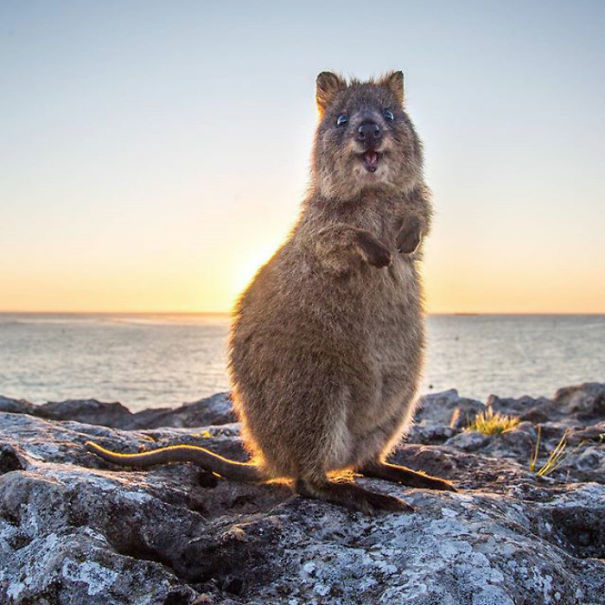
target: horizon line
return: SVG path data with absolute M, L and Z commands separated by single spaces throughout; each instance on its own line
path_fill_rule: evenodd
M 151 310 L 132 310 L 110 311 L 81 310 L 77 311 L 71 310 L 54 310 L 50 311 L 46 310 L 0 310 L 0 315 L 10 315 L 14 314 L 33 315 L 110 315 L 205 315 L 228 316 L 232 314 L 232 311 L 213 311 Z M 605 315 L 605 311 L 592 311 L 588 312 L 578 311 L 503 311 L 427 311 L 424 315 L 445 315 L 466 316 L 489 315 L 549 315 L 556 316 L 577 315 L 596 316 Z

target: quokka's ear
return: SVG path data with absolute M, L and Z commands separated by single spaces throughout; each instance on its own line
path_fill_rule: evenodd
M 336 93 L 345 88 L 346 88 L 346 82 L 338 75 L 332 72 L 325 71 L 320 73 L 317 77 L 316 82 L 316 103 L 321 116 L 323 114 L 327 107 L 333 99 Z
M 395 95 L 400 105 L 403 105 L 404 101 L 404 77 L 402 71 L 393 71 L 380 80 L 380 84 L 386 87 L 392 91 Z

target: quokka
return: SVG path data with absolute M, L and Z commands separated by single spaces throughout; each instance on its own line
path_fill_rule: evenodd
M 286 241 L 258 272 L 236 304 L 229 345 L 234 407 L 241 421 L 244 442 L 253 457 L 248 464 L 227 460 L 201 447 L 175 446 L 132 455 L 117 454 L 90 442 L 88 448 L 113 463 L 141 467 L 187 460 L 232 480 L 257 481 L 280 477 L 291 478 L 296 492 L 370 513 L 376 510 L 403 511 L 412 507 L 394 496 L 369 491 L 351 481 L 330 479 L 329 473 L 346 469 L 415 487 L 454 490 L 451 483 L 384 461 L 411 422 L 423 355 L 422 291 L 418 273 L 423 238 L 430 232 L 431 200 L 423 178 L 422 145 L 405 108 L 402 72 L 396 71 L 374 81 L 346 81 L 335 73 L 323 72 L 317 77 L 316 95 L 319 117 L 313 148 L 310 186 L 298 220 Z

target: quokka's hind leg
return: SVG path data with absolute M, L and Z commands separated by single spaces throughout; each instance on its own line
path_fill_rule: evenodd
M 406 467 L 377 460 L 365 464 L 356 470 L 363 475 L 383 479 L 412 487 L 425 488 L 449 491 L 457 491 L 451 482 L 440 478 L 414 471 Z
M 368 514 L 372 514 L 378 511 L 401 512 L 410 512 L 414 510 L 412 506 L 403 500 L 396 497 L 367 490 L 351 482 L 334 482 L 326 479 L 322 481 L 298 478 L 295 483 L 295 491 L 302 496 L 319 499 L 343 506 L 351 510 L 360 511 Z

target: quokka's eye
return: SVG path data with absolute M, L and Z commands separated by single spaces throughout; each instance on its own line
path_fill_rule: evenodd
M 383 114 L 385 119 L 389 121 L 393 121 L 394 120 L 394 116 L 393 111 L 387 108 L 383 110 Z
M 343 126 L 348 123 L 349 119 L 347 115 L 346 114 L 342 114 L 338 116 L 336 123 L 337 126 Z

